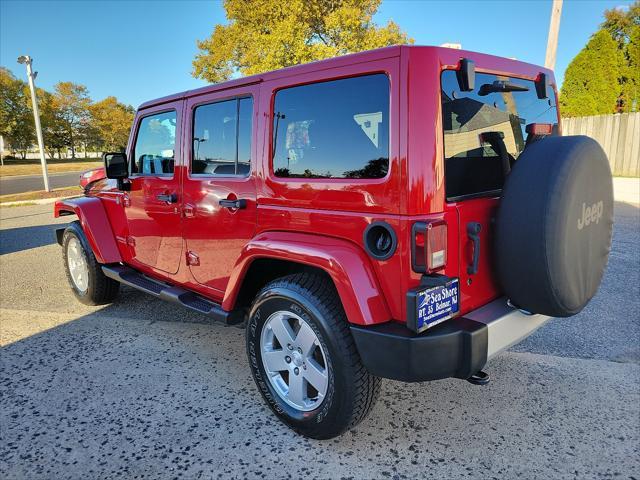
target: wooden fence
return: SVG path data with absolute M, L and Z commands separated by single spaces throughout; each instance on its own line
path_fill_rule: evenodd
M 606 152 L 614 175 L 623 176 L 640 176 L 640 112 L 632 113 L 617 114 L 567 118 L 562 118 L 562 129 L 563 135 L 586 135 L 597 140 Z

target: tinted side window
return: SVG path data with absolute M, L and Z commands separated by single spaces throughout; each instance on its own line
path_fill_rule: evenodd
M 252 131 L 251 124 L 253 103 L 251 98 L 240 98 L 200 106 L 195 109 L 194 119 L 192 155 L 191 171 L 192 175 L 248 175 L 250 168 L 251 135 Z
M 530 142 L 525 126 L 532 123 L 551 124 L 555 130 L 558 122 L 554 91 L 547 85 L 547 99 L 538 99 L 533 81 L 481 73 L 476 73 L 476 90 L 469 92 L 460 91 L 455 71 L 447 70 L 442 73 L 442 108 L 444 135 L 446 192 L 448 200 L 485 194 L 494 194 L 502 188 L 505 176 L 505 164 L 512 165 Z
M 274 107 L 273 168 L 277 177 L 327 178 L 361 178 L 374 179 L 386 176 L 389 164 L 389 80 L 383 73 L 282 89 L 276 94 Z
M 176 111 L 170 111 L 144 117 L 140 122 L 134 148 L 134 162 L 132 162 L 132 172 L 141 175 L 170 175 L 174 172 L 176 124 Z

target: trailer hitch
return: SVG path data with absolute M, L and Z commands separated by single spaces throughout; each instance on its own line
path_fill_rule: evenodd
M 473 384 L 476 385 L 486 385 L 490 382 L 490 378 L 489 374 L 483 371 L 479 371 L 467 379 L 468 382 Z

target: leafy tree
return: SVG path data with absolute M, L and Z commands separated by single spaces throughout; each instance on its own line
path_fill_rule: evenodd
M 67 136 L 68 147 L 71 149 L 72 158 L 76 159 L 76 150 L 79 144 L 88 142 L 91 135 L 91 116 L 90 109 L 91 101 L 88 94 L 88 90 L 85 86 L 69 82 L 60 82 L 55 85 L 54 100 L 54 105 L 63 129 Z
M 24 160 L 28 151 L 35 139 L 35 129 L 28 91 L 26 83 L 19 80 L 6 68 L 0 66 L 0 133 L 4 138 L 6 142 L 14 152 L 19 152 Z
M 627 9 L 615 8 L 604 12 L 605 19 L 599 31 L 594 34 L 588 44 L 573 60 L 567 69 L 560 99 L 564 116 L 579 116 L 628 111 L 637 111 L 640 106 L 640 0 L 638 0 Z M 614 44 L 618 51 L 613 51 Z
M 193 62 L 193 75 L 215 83 L 229 79 L 236 71 L 243 75 L 249 75 L 303 63 L 386 46 L 414 42 L 391 20 L 384 27 L 375 26 L 373 16 L 377 10 L 381 0 L 289 0 L 285 2 L 278 0 L 224 0 L 224 6 L 229 23 L 225 25 L 217 24 L 210 37 L 197 43 L 200 50 Z
M 37 93 L 39 103 L 44 144 L 46 151 L 51 159 L 55 158 L 55 154 L 58 153 L 58 158 L 62 158 L 62 151 L 65 151 L 70 143 L 70 136 L 65 122 L 57 105 L 56 99 L 54 95 L 44 90 L 38 89 Z
M 585 47 L 572 61 L 567 68 L 559 102 L 564 116 L 585 116 L 612 113 L 616 111 L 617 102 L 620 95 L 620 86 L 619 81 L 624 63 L 623 53 L 607 30 L 599 30 L 591 38 Z
M 618 111 L 637 111 L 640 103 L 640 64 L 639 60 L 640 40 L 640 1 L 636 1 L 627 10 L 616 8 L 604 11 L 605 19 L 601 27 L 609 32 L 616 41 L 624 56 L 625 61 L 622 68 L 620 81 L 621 89 L 620 97 L 618 101 Z
M 636 1 L 626 10 L 619 8 L 610 9 L 604 11 L 605 20 L 600 26 L 609 32 L 615 40 L 619 43 L 621 47 L 628 43 L 634 29 L 640 25 L 640 1 Z
M 129 133 L 135 112 L 133 108 L 118 102 L 115 97 L 111 96 L 99 102 L 94 103 L 90 108 L 92 119 L 92 124 L 97 135 L 95 139 L 96 146 L 104 151 L 120 151 L 125 149 L 127 144 Z
M 630 40 L 626 48 L 626 54 L 628 62 L 628 71 L 627 78 L 623 87 L 624 111 L 640 111 L 640 26 L 636 25 L 632 30 L 630 36 Z

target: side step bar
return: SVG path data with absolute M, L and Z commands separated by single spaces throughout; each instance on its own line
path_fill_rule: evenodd
M 222 322 L 229 325 L 241 323 L 242 319 L 241 315 L 233 315 L 233 312 L 229 312 L 222 309 L 220 305 L 213 302 L 193 292 L 152 279 L 137 271 L 129 267 L 115 264 L 117 265 L 103 265 L 102 270 L 107 277 L 161 299 L 176 303 L 207 316 L 216 321 Z

